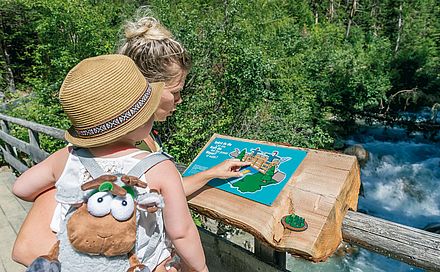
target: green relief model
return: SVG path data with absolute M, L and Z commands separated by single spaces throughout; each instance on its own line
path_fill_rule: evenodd
M 304 218 L 301 217 L 295 214 L 289 214 L 291 215 L 284 216 L 281 220 L 281 222 L 285 228 L 295 231 L 303 231 L 307 229 L 308 227 L 307 223 Z
M 288 224 L 293 227 L 297 228 L 301 228 L 304 227 L 305 223 L 305 222 L 304 218 L 300 217 L 296 215 L 288 215 L 285 220 L 287 224 Z
M 274 172 L 268 174 L 268 173 L 264 174 L 259 172 L 258 173 L 251 175 L 246 176 L 242 179 L 232 184 L 232 186 L 237 188 L 242 192 L 254 192 L 259 190 L 263 187 L 272 184 L 277 183 L 278 182 L 272 179 L 273 173 Z

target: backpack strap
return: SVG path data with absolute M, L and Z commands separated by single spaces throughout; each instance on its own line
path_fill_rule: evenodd
M 157 248 L 160 243 L 164 238 L 164 225 L 161 211 L 158 211 L 153 215 L 146 216 L 140 213 L 139 218 L 144 224 L 139 224 L 137 232 L 136 247 L 137 254 L 142 255 L 141 260 L 144 261 L 150 258 Z M 152 153 L 141 160 L 131 169 L 127 175 L 134 176 L 139 178 L 146 172 L 159 163 L 168 160 L 173 160 L 173 157 L 163 151 Z M 139 196 L 138 201 L 142 203 L 143 196 L 147 197 L 150 195 L 156 195 L 156 193 L 147 193 Z M 145 230 L 145 226 L 149 226 L 151 227 L 155 226 L 153 232 Z M 150 220 L 156 220 L 154 226 Z M 140 241 L 147 241 L 141 244 Z
M 153 153 L 152 153 L 137 163 L 127 174 L 127 175 L 131 176 L 135 176 L 139 178 L 146 172 L 153 167 L 159 163 L 166 160 L 173 160 L 172 156 L 162 151 Z M 77 156 L 86 169 L 94 179 L 95 179 L 105 174 L 105 172 L 99 165 L 95 160 L 93 154 L 87 149 L 78 147 L 74 147 Z
M 78 147 L 74 147 L 76 154 L 80 161 L 88 172 L 89 172 L 93 179 L 96 179 L 101 176 L 105 174 L 105 172 L 99 165 L 93 157 L 94 157 L 92 153 L 87 149 Z
M 144 158 L 135 165 L 127 174 L 129 176 L 134 176 L 139 178 L 146 172 L 159 163 L 166 160 L 173 160 L 172 156 L 162 151 L 161 152 L 157 152 L 149 154 L 148 156 Z

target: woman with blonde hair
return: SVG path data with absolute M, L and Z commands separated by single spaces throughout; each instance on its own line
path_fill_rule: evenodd
M 187 75 L 191 67 L 191 61 L 187 51 L 158 20 L 150 16 L 144 16 L 137 20 L 125 23 L 125 37 L 122 44 L 118 50 L 118 53 L 126 55 L 134 61 L 145 78 L 150 82 L 164 82 L 165 86 L 157 109 L 154 114 L 155 121 L 164 121 L 172 115 L 178 105 L 182 103 L 181 92 L 184 86 Z M 51 188 L 37 197 L 18 234 L 12 254 L 14 260 L 27 266 L 37 257 L 47 253 L 56 240 L 55 234 L 50 227 L 52 217 L 59 213 L 59 208 L 55 200 L 55 188 Z M 227 178 L 240 176 L 239 168 L 249 164 L 236 160 L 228 160 L 212 168 L 192 176 L 183 178 L 183 186 L 186 197 L 200 189 L 210 180 L 214 178 Z M 137 147 L 148 150 L 155 152 L 161 149 L 160 141 L 156 135 L 149 134 Z
M 182 103 L 181 92 L 184 86 L 186 77 L 191 67 L 191 61 L 188 53 L 180 43 L 174 39 L 172 35 L 156 18 L 146 16 L 134 22 L 128 22 L 125 26 L 125 40 L 117 52 L 128 56 L 133 59 L 146 79 L 150 82 L 165 82 L 165 86 L 159 106 L 155 113 L 155 121 L 165 121 L 167 117 L 171 116 L 176 109 L 177 105 Z M 242 174 L 237 170 L 241 167 L 249 164 L 238 160 L 228 160 L 212 168 L 192 176 L 186 177 L 183 180 L 184 187 L 186 195 L 190 195 L 202 187 L 210 180 L 214 178 L 225 178 L 238 177 Z M 156 152 L 160 147 L 160 142 L 155 135 L 149 135 L 141 145 L 146 148 Z

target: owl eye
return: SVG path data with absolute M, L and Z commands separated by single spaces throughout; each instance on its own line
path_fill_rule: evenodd
M 118 197 L 114 197 L 111 203 L 111 213 L 116 220 L 120 221 L 124 221 L 130 218 L 133 213 L 134 209 L 134 203 L 133 199 L 131 195 L 127 193 L 126 196 L 122 197 L 116 196 Z
M 112 194 L 109 192 L 98 192 L 94 194 L 88 199 L 87 206 L 87 208 L 90 214 L 94 216 L 101 217 L 106 215 L 110 212 L 111 208 L 112 198 L 113 200 Z

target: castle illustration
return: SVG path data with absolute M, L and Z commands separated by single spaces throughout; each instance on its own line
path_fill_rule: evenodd
M 231 156 L 246 162 L 250 162 L 251 164 L 250 166 L 257 170 L 262 174 L 266 174 L 267 171 L 273 167 L 274 170 L 277 169 L 281 162 L 281 157 L 278 156 L 278 151 L 274 151 L 271 153 L 261 152 L 258 147 L 254 149 L 253 148 L 249 154 L 246 149 L 240 150 L 236 149 L 235 151 L 230 154 Z

